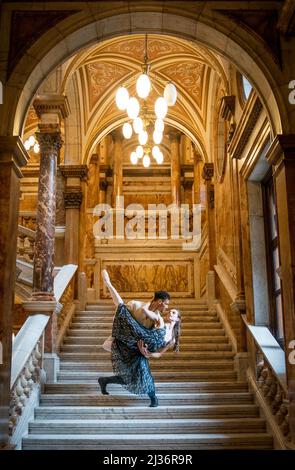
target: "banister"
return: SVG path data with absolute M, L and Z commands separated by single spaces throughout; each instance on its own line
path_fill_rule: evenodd
M 56 275 L 54 279 L 54 295 L 57 302 L 59 301 L 78 268 L 78 266 L 73 264 L 67 264 L 69 265 L 64 265 Z
M 285 358 L 285 354 L 284 352 L 267 327 L 263 326 L 257 326 L 249 324 L 246 318 L 246 315 L 241 315 L 242 318 L 248 330 L 262 354 L 272 370 L 284 391 L 287 392 L 286 371 Z
M 11 383 L 12 388 L 17 378 L 21 372 L 37 342 L 42 335 L 49 319 L 49 315 L 44 315 L 40 313 L 40 314 L 29 316 L 20 330 L 16 337 L 13 345 L 12 360 Z M 54 279 L 54 293 L 57 303 L 60 300 L 64 292 L 71 281 L 78 267 L 79 266 L 70 264 L 62 267 Z
M 36 232 L 35 231 L 21 225 L 18 225 L 18 233 L 28 237 L 35 240 L 36 234 Z

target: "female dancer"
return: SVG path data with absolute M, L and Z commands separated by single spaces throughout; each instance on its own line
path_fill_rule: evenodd
M 155 320 L 155 328 L 148 328 L 144 326 L 135 319 L 119 295 L 112 286 L 112 298 L 117 302 L 120 298 L 120 302 L 114 319 L 112 333 L 113 340 L 111 349 L 113 369 L 116 375 L 109 377 L 99 377 L 98 381 L 100 385 L 102 393 L 107 394 L 106 387 L 108 383 L 119 383 L 132 393 L 139 395 L 148 395 L 151 401 L 150 406 L 154 407 L 158 406 L 158 400 L 155 393 L 155 387 L 154 380 L 151 374 L 148 359 L 149 356 L 159 357 L 172 346 L 175 352 L 179 352 L 179 346 L 180 326 L 181 320 L 180 313 L 174 309 L 170 310 L 167 316 L 166 324 L 157 312 L 157 319 L 154 318 L 155 312 L 149 310 L 145 307 L 145 314 Z

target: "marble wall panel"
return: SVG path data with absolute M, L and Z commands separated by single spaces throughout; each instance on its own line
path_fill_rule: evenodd
M 151 296 L 157 290 L 167 290 L 172 296 L 187 297 L 194 297 L 194 278 L 193 260 L 177 261 L 161 260 L 146 261 L 145 259 L 135 259 L 128 261 L 102 261 L 101 269 L 107 269 L 110 275 L 112 282 L 118 291 L 125 297 L 134 297 L 134 293 L 139 297 Z M 110 297 L 104 287 L 103 287 L 102 298 Z

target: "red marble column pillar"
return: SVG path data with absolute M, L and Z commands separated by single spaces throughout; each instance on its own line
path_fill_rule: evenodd
M 8 441 L 8 425 L 10 398 L 11 361 L 12 351 L 12 309 L 14 297 L 14 293 L 16 262 L 17 231 L 18 225 L 19 189 L 19 179 L 22 175 L 19 168 L 27 164 L 27 153 L 19 137 L 0 137 L 0 342 L 0 448 L 6 445 Z
M 41 301 L 54 301 L 53 280 L 54 256 L 55 232 L 56 194 L 56 167 L 58 154 L 62 144 L 61 136 L 59 130 L 59 126 L 52 124 L 39 124 L 39 131 L 36 136 L 40 146 L 40 166 L 37 209 L 36 232 L 33 281 L 33 291 L 32 296 L 34 300 Z

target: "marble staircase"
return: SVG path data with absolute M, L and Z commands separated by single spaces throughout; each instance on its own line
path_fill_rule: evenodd
M 159 408 L 148 408 L 149 399 L 132 395 L 118 385 L 108 385 L 109 395 L 102 395 L 97 384 L 97 376 L 111 374 L 110 354 L 102 349 L 102 342 L 110 334 L 114 309 L 109 300 L 87 305 L 86 310 L 76 313 L 69 328 L 60 352 L 61 365 L 57 383 L 47 383 L 39 407 L 35 409 L 35 419 L 30 423 L 28 436 L 23 438 L 23 450 L 44 449 L 165 449 L 271 449 L 273 444 L 271 436 L 267 433 L 265 422 L 262 418 L 246 383 L 238 382 L 234 368 L 233 353 L 228 339 L 216 313 L 209 311 L 206 303 L 193 300 L 175 299 L 175 305 L 181 306 L 182 320 L 181 350 L 179 354 L 168 352 L 160 359 L 151 360 L 151 368 L 156 382 Z

